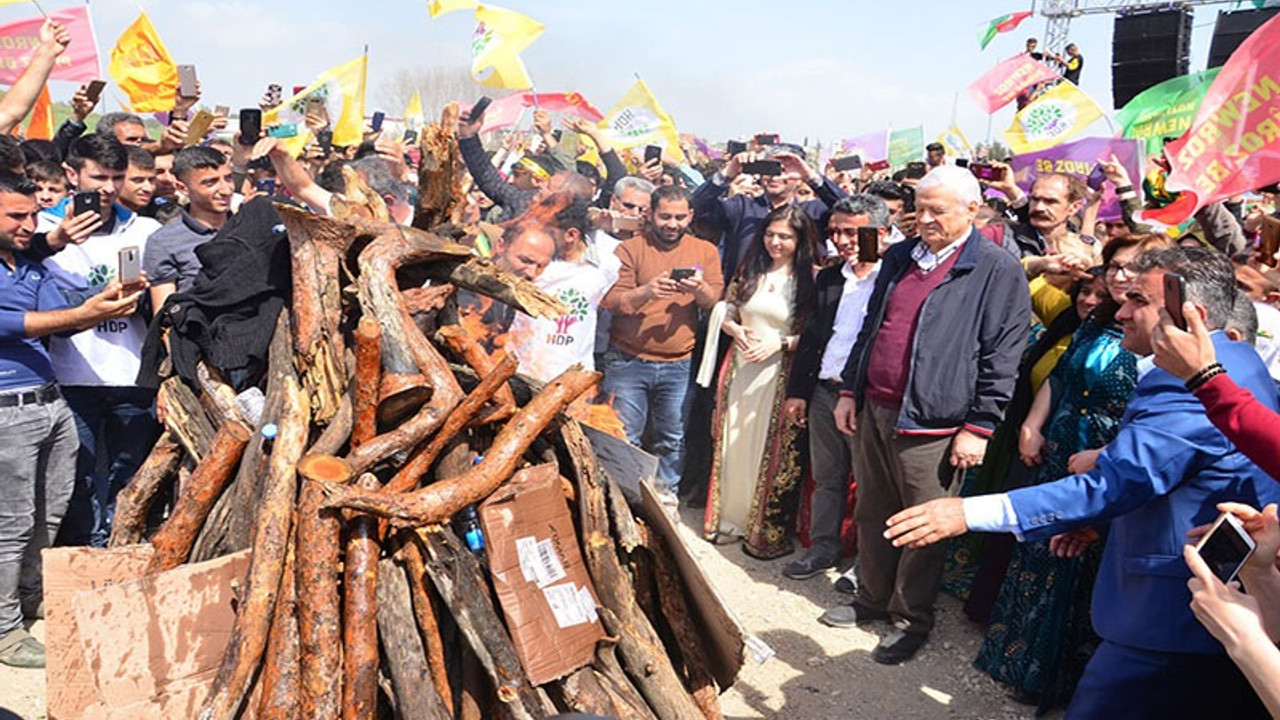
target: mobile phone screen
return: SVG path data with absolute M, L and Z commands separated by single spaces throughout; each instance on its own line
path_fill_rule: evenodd
M 876 227 L 870 226 L 865 226 L 857 229 L 858 251 L 858 262 L 874 262 L 879 259 L 879 231 Z
M 1166 272 L 1164 279 L 1164 290 L 1165 308 L 1178 328 L 1182 330 L 1187 330 L 1187 323 L 1182 308 L 1185 298 L 1185 279 L 1177 273 Z
M 1234 517 L 1226 516 L 1219 519 L 1210 531 L 1197 546 L 1197 551 L 1217 577 L 1224 583 L 1230 583 L 1255 549 L 1255 544 L 1239 524 Z

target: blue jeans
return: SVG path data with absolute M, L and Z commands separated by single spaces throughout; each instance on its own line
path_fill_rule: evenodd
M 145 387 L 63 387 L 63 393 L 75 416 L 80 445 L 76 466 L 75 487 L 59 539 L 59 544 L 105 547 L 109 537 L 117 492 L 128 484 L 153 447 L 161 432 L 154 413 L 155 392 Z
M 691 378 L 691 358 L 670 362 L 657 362 L 644 360 L 611 348 L 604 357 L 604 391 L 613 398 L 613 406 L 624 426 L 631 443 L 655 455 L 659 459 L 658 480 L 674 492 L 678 489 L 684 463 L 684 426 L 692 396 L 688 391 Z

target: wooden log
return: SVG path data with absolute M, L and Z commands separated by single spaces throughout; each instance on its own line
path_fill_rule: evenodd
M 344 345 L 340 325 L 342 318 L 340 269 L 347 249 L 357 236 L 351 225 L 332 221 L 298 209 L 277 204 L 276 208 L 288 232 L 291 249 L 293 286 L 291 315 L 295 355 L 302 383 L 310 396 L 316 423 L 326 424 L 336 411 L 345 393 L 347 375 L 342 364 Z
M 349 393 L 343 399 L 337 411 L 319 437 L 307 452 L 316 454 L 337 455 L 348 441 L 353 428 L 354 417 L 352 400 Z
M 490 600 L 488 586 L 483 579 L 478 562 L 449 529 L 443 528 L 437 532 L 418 531 L 416 537 L 425 551 L 427 573 L 457 622 L 460 630 L 484 667 L 496 689 L 497 697 L 516 720 L 528 720 L 554 714 L 555 710 L 548 698 L 530 684 L 521 665 L 513 643 Z
M 457 291 L 451 283 L 415 288 L 408 288 L 401 291 L 406 307 L 411 314 L 428 313 L 441 310 L 446 304 L 448 299 Z
M 148 513 L 154 498 L 166 482 L 172 481 L 185 452 L 174 439 L 170 432 L 164 431 L 127 486 L 118 493 L 108 547 L 118 547 L 142 542 Z
M 377 416 L 381 375 L 381 329 L 378 322 L 370 316 L 361 317 L 355 332 L 356 358 L 353 398 L 353 425 L 350 441 L 353 449 L 358 448 L 377 434 Z
M 237 393 L 223 378 L 215 368 L 211 368 L 203 361 L 197 364 L 197 380 L 201 389 L 199 399 L 207 414 L 216 427 L 232 420 L 236 420 L 253 429 L 256 424 L 246 417 L 237 400 Z
M 344 189 L 342 193 L 333 195 L 331 202 L 331 216 L 339 220 L 352 219 L 369 219 L 390 222 L 391 216 L 382 196 L 370 188 L 350 166 L 342 166 L 341 171 L 344 182 Z
M 308 456 L 298 465 L 307 465 L 298 472 L 304 479 L 298 508 L 296 549 L 298 572 L 297 597 L 300 639 L 301 701 L 303 718 L 334 720 L 340 716 L 342 693 L 342 652 L 341 601 L 339 593 L 341 534 L 341 520 L 336 510 L 321 508 L 324 493 L 321 484 L 313 480 L 317 467 L 316 456 Z
M 418 194 L 413 224 L 417 228 L 428 229 L 441 224 L 460 220 L 466 194 L 461 186 L 467 174 L 456 143 L 456 123 L 459 112 L 458 104 L 452 101 L 443 108 L 441 122 L 430 124 L 423 128 L 419 137 L 421 156 L 418 172 Z
M 619 711 L 618 720 L 626 720 L 630 718 L 637 720 L 657 720 L 644 698 L 628 678 L 617 657 L 615 640 L 611 640 L 600 643 L 597 648 L 596 657 L 593 667 L 597 672 L 601 684 L 607 688 Z
M 615 691 L 609 678 L 592 665 L 587 665 L 552 685 L 559 704 L 574 712 L 613 718 L 617 720 L 655 720 L 653 715 L 644 703 L 643 699 L 636 695 L 637 706 L 628 705 L 625 698 L 615 696 Z
M 180 378 L 172 377 L 165 380 L 159 388 L 157 401 L 164 409 L 164 425 L 198 465 L 210 449 L 216 430 L 193 391 Z
M 451 282 L 455 285 L 493 298 L 534 317 L 551 319 L 568 313 L 567 308 L 557 299 L 548 295 L 531 282 L 497 268 L 490 260 L 483 258 L 470 258 L 467 262 L 439 267 L 440 280 Z
M 686 600 L 684 586 L 675 560 L 662 538 L 655 533 L 649 536 L 649 547 L 652 554 L 658 596 L 663 616 L 669 626 L 679 648 L 684 667 L 687 687 L 706 720 L 724 720 L 718 701 L 718 692 L 709 660 L 702 646 L 701 635 L 695 624 L 695 617 Z
M 325 486 L 331 496 L 326 502 L 326 506 L 339 506 L 372 512 L 407 525 L 435 524 L 445 521 L 466 506 L 486 497 L 511 476 L 525 451 L 568 404 L 595 385 L 599 378 L 599 374 L 574 367 L 555 378 L 507 423 L 491 445 L 483 461 L 459 477 L 443 480 L 414 492 L 389 496 L 359 492 L 338 486 Z
M 390 559 L 384 559 L 378 564 L 377 621 L 381 643 L 387 659 L 387 665 L 395 693 L 398 717 L 428 720 L 447 720 L 451 717 L 436 694 L 431 683 L 424 653 L 411 606 L 410 590 L 403 570 Z
M 485 711 L 489 704 L 488 700 L 491 695 L 488 688 L 483 667 L 475 653 L 468 647 L 464 645 L 459 652 L 462 656 L 462 678 L 458 708 L 458 714 L 459 720 L 485 720 Z
M 462 325 L 450 325 L 439 328 L 435 336 L 457 354 L 473 369 L 480 378 L 485 378 L 496 371 L 498 363 L 485 351 L 478 338 L 473 337 Z M 518 408 L 512 389 L 504 382 L 494 395 L 496 406 L 477 420 L 477 424 L 494 422 L 507 419 Z
M 257 720 L 300 720 L 300 707 L 298 701 L 301 692 L 300 681 L 299 635 L 296 598 L 296 567 L 295 536 L 297 529 L 295 525 L 287 542 L 286 555 L 279 594 L 274 611 L 261 677 L 261 698 L 258 708 Z
M 255 524 L 257 528 L 244 599 L 240 606 L 225 655 L 198 716 L 199 720 L 230 720 L 235 717 L 246 696 L 252 678 L 262 658 L 285 563 L 297 489 L 295 466 L 305 448 L 310 422 L 309 400 L 300 390 L 295 379 L 286 378 L 285 407 L 279 418 L 280 431 L 272 450 L 267 477 Z
M 342 720 L 374 720 L 377 712 L 378 671 L 379 665 L 378 634 L 376 621 L 379 557 L 381 553 L 377 519 L 367 514 L 356 513 L 345 519 L 347 535 L 343 565 L 342 641 L 343 645 Z M 357 482 L 357 487 L 375 492 L 381 485 L 373 474 L 363 474 Z
M 177 497 L 170 517 L 150 539 L 155 551 L 148 565 L 147 574 L 154 574 L 176 567 L 185 562 L 198 533 L 214 504 L 222 493 L 235 470 L 251 434 L 249 429 L 238 421 L 233 420 L 227 422 L 218 430 L 208 454 L 197 466 L 188 485 Z
M 608 481 L 598 469 L 589 441 L 575 420 L 562 425 L 561 434 L 579 486 L 579 516 L 585 560 L 602 606 L 598 611 L 610 635 L 618 638 L 618 649 L 623 669 L 660 720 L 699 720 L 704 717 L 672 665 L 658 634 L 638 606 L 630 577 L 621 562 L 609 526 L 609 511 L 605 488 Z
M 434 687 L 449 715 L 453 716 L 455 708 L 445 660 L 444 646 L 434 605 L 427 587 L 425 561 L 419 545 L 410 538 L 402 547 L 415 616 L 423 640 L 429 673 Z

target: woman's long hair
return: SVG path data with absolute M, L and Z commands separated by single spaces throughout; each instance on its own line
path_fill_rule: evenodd
M 726 295 L 728 302 L 739 308 L 751 298 L 758 288 L 760 280 L 768 271 L 773 262 L 764 245 L 764 235 L 769 226 L 778 221 L 785 221 L 796 237 L 796 250 L 792 260 L 792 270 L 795 281 L 795 292 L 793 308 L 793 318 L 799 319 L 813 306 L 815 294 L 813 270 L 817 246 L 817 229 L 805 211 L 796 205 L 788 204 L 774 210 L 765 217 L 749 246 Z

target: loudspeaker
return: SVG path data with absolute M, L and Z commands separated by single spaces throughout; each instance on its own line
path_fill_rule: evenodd
M 1189 8 L 1140 12 L 1118 16 L 1114 24 L 1112 63 L 1114 108 L 1121 108 L 1140 92 L 1163 81 L 1188 73 L 1190 65 L 1190 48 L 1193 14 Z
M 1207 68 L 1221 67 L 1243 41 L 1256 29 L 1280 12 L 1280 8 L 1271 7 L 1262 9 L 1235 11 L 1220 11 L 1215 26 L 1214 34 L 1211 43 Z

